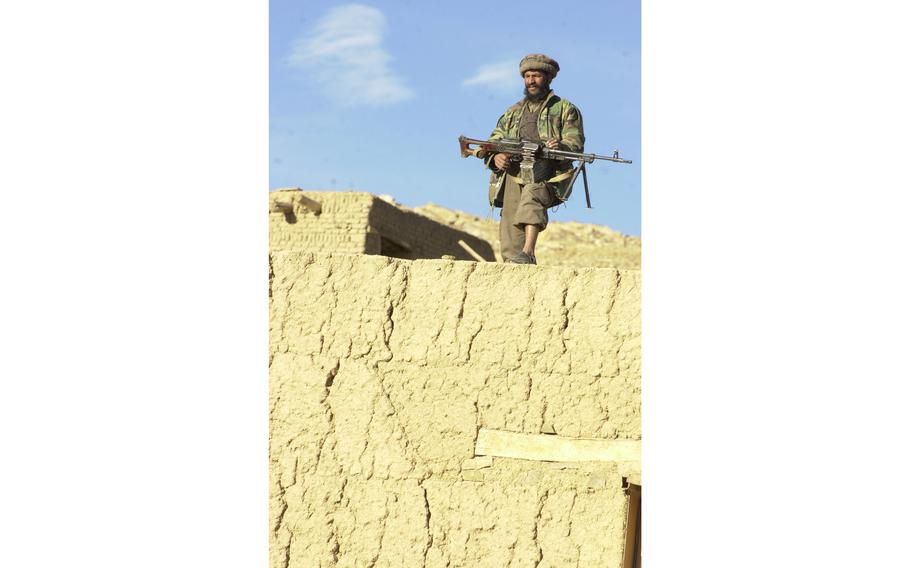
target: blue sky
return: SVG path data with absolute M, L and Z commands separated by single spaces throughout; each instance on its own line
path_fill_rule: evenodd
M 555 92 L 579 106 L 584 118 L 586 151 L 609 155 L 615 149 L 635 163 L 628 165 L 599 161 L 587 167 L 594 209 L 586 210 L 581 179 L 570 202 L 551 215 L 551 220 L 604 224 L 628 234 L 641 235 L 640 78 L 640 2 L 582 2 L 570 8 L 549 2 L 526 1 L 522 5 L 473 1 L 446 3 L 408 1 L 359 3 L 270 1 L 270 188 L 295 186 L 307 189 L 336 190 L 352 189 L 390 196 L 412 208 L 429 202 L 487 217 L 487 172 L 479 160 L 459 157 L 457 136 L 487 138 L 504 109 L 521 98 L 523 85 L 518 70 L 519 60 L 528 53 L 545 53 L 558 61 L 562 70 L 551 85 Z

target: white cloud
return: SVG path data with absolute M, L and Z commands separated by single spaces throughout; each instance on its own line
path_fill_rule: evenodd
M 479 86 L 501 94 L 509 94 L 521 90 L 522 84 L 521 76 L 518 72 L 518 64 L 514 57 L 510 59 L 480 66 L 473 76 L 463 81 L 462 86 L 468 87 Z
M 390 70 L 389 64 L 392 58 L 382 46 L 383 37 L 387 29 L 386 18 L 379 9 L 359 4 L 348 4 L 331 9 L 310 31 L 295 40 L 285 61 L 290 66 L 307 70 L 326 95 L 342 105 L 351 106 L 364 105 L 377 106 L 394 104 L 414 98 L 414 92 L 405 85 L 402 80 Z

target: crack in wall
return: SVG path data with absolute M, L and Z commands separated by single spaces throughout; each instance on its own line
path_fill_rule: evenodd
M 543 509 L 547 501 L 549 494 L 549 488 L 543 492 L 541 497 L 539 498 L 537 510 L 534 521 L 534 525 L 532 533 L 532 541 L 537 550 L 537 555 L 534 567 L 537 568 L 543 560 L 543 549 L 540 544 L 538 539 L 539 527 L 541 520 Z
M 370 435 L 373 422 L 378 409 L 377 408 L 377 401 L 379 397 L 378 393 L 371 401 L 370 406 L 371 410 L 368 423 L 365 428 L 367 434 L 367 438 L 356 459 L 357 464 L 362 467 L 362 459 L 370 445 L 370 440 L 373 438 Z M 372 460 L 365 479 L 370 479 L 374 473 L 373 468 L 373 462 Z
M 288 503 L 287 503 L 284 490 L 280 490 L 280 497 L 282 501 L 280 505 L 281 508 L 273 525 L 272 531 L 277 539 L 278 538 L 277 534 L 282 527 L 283 520 L 288 508 Z
M 614 318 L 613 310 L 616 304 L 616 298 L 620 295 L 621 285 L 621 271 L 617 270 L 615 273 L 616 275 L 613 293 L 611 297 L 611 301 L 607 311 L 608 323 L 608 330 L 612 330 L 613 326 Z M 617 345 L 611 354 L 612 360 L 616 363 L 614 372 L 610 373 L 611 378 L 621 375 L 621 367 L 620 356 L 624 341 L 624 335 L 618 334 L 614 336 L 619 340 Z
M 578 493 L 574 491 L 572 493 L 572 502 L 569 508 L 568 516 L 568 521 L 569 527 L 567 536 L 571 538 L 573 527 L 573 523 L 576 501 L 577 501 Z
M 326 376 L 325 383 L 326 388 L 330 388 L 333 385 L 335 376 L 336 376 L 340 367 L 340 358 L 333 368 L 329 370 Z
M 386 389 L 380 374 L 377 373 L 376 378 L 379 385 L 379 391 L 388 403 L 393 412 L 394 424 L 397 426 L 401 433 L 403 448 L 405 452 L 413 452 L 413 456 L 407 456 L 412 470 L 419 464 L 428 462 L 420 454 L 415 443 L 410 438 L 401 418 L 402 413 L 394 404 Z M 427 478 L 426 472 L 420 472 L 421 482 Z
M 484 328 L 482 321 L 477 329 L 470 337 L 468 342 L 466 363 L 471 361 L 471 354 L 475 340 Z
M 617 296 L 619 295 L 621 282 L 621 271 L 615 269 L 614 273 L 615 277 L 613 286 L 611 292 L 608 305 L 606 309 L 607 321 L 608 328 L 611 327 L 612 321 L 612 312 L 616 302 Z
M 459 310 L 456 316 L 456 331 L 463 318 L 468 294 L 470 289 L 469 282 L 476 269 L 477 265 L 476 263 L 472 263 L 465 275 L 463 286 L 464 292 L 461 298 Z
M 333 512 L 328 518 L 328 521 L 330 532 L 329 542 L 331 546 L 329 552 L 332 557 L 333 563 L 337 564 L 341 551 L 340 542 L 338 538 L 336 518 L 337 513 Z M 342 483 L 337 500 L 335 500 L 333 504 L 338 505 L 344 501 L 345 495 L 344 495 L 348 482 L 348 478 L 342 478 Z
M 288 568 L 290 565 L 291 550 L 291 546 L 293 539 L 293 534 L 290 534 L 288 538 L 288 544 L 284 547 L 283 568 Z
M 566 343 L 566 335 L 567 335 L 570 322 L 570 311 L 567 302 L 570 286 L 570 282 L 567 282 L 562 291 L 561 305 L 562 315 L 562 326 L 559 334 L 559 338 L 561 346 L 561 351 L 560 355 L 566 354 L 568 350 Z
M 427 532 L 427 543 L 423 553 L 423 565 L 426 566 L 428 554 L 433 545 L 433 536 L 431 528 L 431 524 L 432 514 L 428 497 L 428 493 L 422 482 L 419 485 L 423 493 L 424 506 L 425 510 L 425 520 L 424 525 Z
M 389 514 L 389 509 L 388 500 L 386 500 L 384 515 L 381 520 L 379 530 L 379 542 L 376 553 L 372 559 L 368 562 L 367 567 L 372 568 L 375 566 L 381 556 L 386 534 L 386 527 Z
M 382 340 L 388 354 L 388 358 L 383 361 L 387 362 L 393 360 L 392 343 L 392 339 L 395 329 L 395 316 L 396 308 L 404 304 L 407 298 L 410 281 L 410 274 L 408 268 L 402 263 L 395 266 L 393 276 L 397 276 L 400 271 L 402 280 L 401 285 L 401 289 L 397 297 L 391 297 L 392 290 L 390 285 L 388 293 L 390 297 L 388 306 L 386 312 L 386 321 L 389 323 L 387 331 L 384 324 L 382 328 Z M 379 360 L 374 367 L 378 368 Z
M 389 355 L 388 359 L 375 361 L 373 365 L 374 373 L 381 396 L 385 399 L 392 411 L 393 422 L 400 430 L 405 453 L 412 451 L 413 455 L 407 457 L 412 471 L 419 463 L 426 463 L 426 461 L 420 454 L 415 443 L 410 438 L 402 420 L 402 414 L 400 410 L 394 403 L 384 383 L 381 363 L 386 363 L 392 359 L 392 337 L 395 328 L 394 317 L 396 310 L 396 306 L 400 306 L 406 301 L 410 282 L 409 277 L 409 272 L 403 263 L 396 266 L 395 275 L 401 270 L 402 277 L 401 290 L 396 298 L 390 298 L 387 310 L 387 320 L 390 324 L 387 334 L 384 326 L 382 340 Z M 422 472 L 421 476 L 426 475 Z

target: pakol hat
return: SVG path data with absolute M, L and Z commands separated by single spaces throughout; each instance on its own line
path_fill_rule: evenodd
M 522 59 L 519 66 L 520 74 L 523 76 L 525 72 L 533 70 L 542 71 L 548 73 L 551 79 L 556 77 L 559 70 L 559 65 L 555 60 L 543 54 L 529 54 Z

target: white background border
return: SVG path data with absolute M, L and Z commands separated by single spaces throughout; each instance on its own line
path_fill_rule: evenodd
M 908 207 L 907 136 L 910 131 L 907 14 L 899 2 L 764 2 L 646 2 L 643 8 L 643 524 L 644 563 L 650 566 L 895 566 L 908 564 L 905 530 L 908 499 L 906 455 L 908 290 L 906 236 Z
M 3 271 L 2 315 L 4 331 L 0 402 L 2 440 L 2 566 L 267 566 L 268 537 L 267 329 L 268 5 L 264 3 L 91 1 L 6 3 L 0 11 L 0 56 L 4 78 L 0 105 Z

